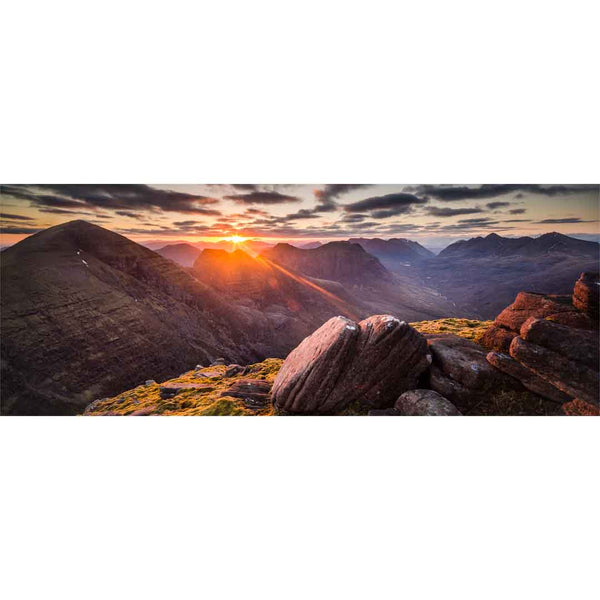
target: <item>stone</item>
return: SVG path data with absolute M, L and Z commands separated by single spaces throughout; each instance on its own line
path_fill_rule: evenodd
M 519 333 L 507 329 L 493 323 L 483 334 L 479 340 L 481 344 L 488 349 L 506 353 L 509 351 L 510 344 L 512 340 Z
M 570 360 L 554 351 L 527 341 L 517 336 L 511 343 L 510 352 L 511 357 L 571 397 L 598 405 L 600 394 L 600 374 L 584 365 Z
M 520 337 L 527 341 L 544 347 L 572 360 L 583 364 L 594 370 L 599 371 L 600 355 L 600 339 L 598 330 L 586 330 L 569 327 L 544 319 L 538 319 L 531 317 L 521 326 Z
M 462 412 L 467 412 L 484 398 L 501 389 L 517 390 L 522 389 L 520 383 L 513 378 L 495 369 L 486 359 L 487 351 L 481 346 L 471 341 L 452 334 L 426 334 L 429 349 L 433 357 L 433 362 L 429 375 L 429 387 L 450 401 Z
M 156 383 L 156 381 L 154 380 L 146 380 L 144 385 L 147 386 L 155 385 Z
M 493 324 L 518 333 L 524 321 L 531 317 L 547 318 L 561 324 L 587 329 L 593 327 L 590 318 L 576 309 L 572 304 L 570 296 L 549 295 L 527 292 L 520 292 L 513 303 L 499 314 Z
M 419 389 L 415 390 L 410 390 L 402 394 L 397 400 L 395 404 L 395 410 L 400 414 L 406 416 L 461 416 L 460 412 L 450 401 L 433 390 Z
M 368 412 L 368 416 L 401 416 L 401 413 L 394 408 L 389 408 L 385 409 L 375 409 L 371 410 Z
M 257 379 L 241 379 L 234 382 L 232 386 L 220 394 L 221 397 L 227 396 L 242 399 L 247 407 L 253 409 L 259 409 L 267 407 L 269 403 L 269 395 L 272 384 L 266 381 Z
M 223 358 L 218 358 L 210 364 L 211 367 L 218 366 L 222 366 L 226 364 L 226 360 Z
M 357 323 L 344 317 L 335 317 L 329 320 L 289 354 L 275 380 L 272 391 L 274 404 L 278 409 L 295 414 L 336 414 L 355 402 L 367 408 L 391 408 L 399 394 L 416 386 L 419 377 L 428 368 L 426 340 L 417 331 L 405 322 L 388 315 L 376 315 Z
M 225 372 L 225 377 L 231 377 L 240 374 L 244 372 L 245 368 L 237 364 L 233 364 L 228 366 Z
M 585 272 L 581 274 L 574 287 L 573 296 L 573 305 L 579 310 L 585 313 L 590 317 L 597 322 L 599 320 L 600 304 L 600 273 L 595 273 Z
M 180 393 L 193 390 L 199 393 L 206 393 L 214 390 L 214 387 L 209 385 L 192 383 L 180 383 L 171 382 L 160 385 L 160 397 L 163 399 L 168 399 Z
M 129 414 L 129 416 L 149 416 L 154 414 L 155 412 L 155 408 L 153 407 L 145 407 L 147 408 L 140 409 Z
M 510 376 L 515 378 L 528 390 L 548 400 L 561 404 L 570 400 L 568 395 L 555 387 L 550 383 L 506 354 L 493 351 L 487 354 L 486 359 L 491 365 Z

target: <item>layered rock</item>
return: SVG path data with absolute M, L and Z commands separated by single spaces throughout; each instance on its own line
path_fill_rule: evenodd
M 342 317 L 332 318 L 299 345 L 286 359 L 273 385 L 272 395 L 275 407 L 286 412 L 298 414 L 332 414 L 343 410 L 355 402 L 370 408 L 384 408 L 391 407 L 399 394 L 416 386 L 419 377 L 428 367 L 427 346 L 424 338 L 414 329 L 406 323 L 388 315 L 376 315 L 357 323 Z
M 600 376 L 598 372 L 593 370 L 581 363 L 574 361 L 559 353 L 539 345 L 527 341 L 520 337 L 516 337 L 512 342 L 510 348 L 510 355 L 521 364 L 572 398 L 576 398 L 591 403 L 598 403 L 600 390 Z
M 596 321 L 599 319 L 600 305 L 600 273 L 583 272 L 575 285 L 573 293 L 573 305 L 578 309 L 586 314 Z
M 591 329 L 595 326 L 589 316 L 581 312 L 572 304 L 570 296 L 548 295 L 526 292 L 520 292 L 513 303 L 501 312 L 495 319 L 493 324 L 483 335 L 480 341 L 486 348 L 500 352 L 507 353 L 513 338 L 519 335 L 520 329 L 524 322 L 531 318 L 544 318 L 563 325 L 580 329 Z
M 240 379 L 235 382 L 227 389 L 219 394 L 223 397 L 227 396 L 242 399 L 247 408 L 256 409 L 261 409 L 267 407 L 269 400 L 269 393 L 271 389 L 271 383 L 263 380 L 255 379 Z
M 486 359 L 486 350 L 478 344 L 452 334 L 432 334 L 426 336 L 428 345 L 432 356 L 432 363 L 429 375 L 429 387 L 451 401 L 455 405 L 463 412 L 467 412 L 491 394 L 503 389 L 522 389 L 521 385 L 513 378 L 506 375 L 492 366 Z

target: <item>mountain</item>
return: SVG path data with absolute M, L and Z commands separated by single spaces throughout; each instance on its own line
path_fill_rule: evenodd
M 83 221 L 73 221 L 36 233 L 1 253 L 2 308 L 1 319 L 2 414 L 75 414 L 93 399 L 113 394 L 151 378 L 167 378 L 199 363 L 207 364 L 221 355 L 232 361 L 245 362 L 262 358 L 265 350 L 273 349 L 249 316 L 173 262 L 117 234 Z
M 419 275 L 433 287 L 464 308 L 464 317 L 492 319 L 522 290 L 551 294 L 571 294 L 572 282 L 584 271 L 597 271 L 600 258 L 600 247 L 598 243 L 581 240 L 557 233 L 548 233 L 538 237 L 505 238 L 495 234 L 457 242 L 444 249 L 435 259 L 426 261 L 419 268 Z
M 505 257 L 509 256 L 525 258 L 543 256 L 551 254 L 562 254 L 581 257 L 586 256 L 594 257 L 598 252 L 598 243 L 574 238 L 559 233 L 551 232 L 536 238 L 529 237 L 507 238 L 492 233 L 484 237 L 478 237 L 459 241 L 452 244 L 439 253 L 439 258 L 468 258 Z
M 277 244 L 273 249 L 263 252 L 261 256 L 273 262 L 324 285 L 329 281 L 339 282 L 354 305 L 362 309 L 362 314 L 390 313 L 402 319 L 415 321 L 444 316 L 458 316 L 461 308 L 445 298 L 443 294 L 424 283 L 422 277 L 411 274 L 393 273 L 384 267 L 378 259 L 369 253 L 360 245 L 345 241 L 327 243 L 315 249 L 300 249 L 287 244 Z
M 162 256 L 171 260 L 185 267 L 191 267 L 202 251 L 193 245 L 183 242 L 185 243 L 169 244 L 155 251 Z
M 355 244 L 359 244 L 364 250 L 378 258 L 388 269 L 395 270 L 400 267 L 410 267 L 414 263 L 428 258 L 432 258 L 436 255 L 418 243 L 413 241 L 401 238 L 395 238 L 388 240 L 376 238 L 369 239 L 365 238 L 352 238 L 347 241 Z
M 321 279 L 330 280 L 357 285 L 364 285 L 370 282 L 378 282 L 392 279 L 391 275 L 378 259 L 367 252 L 359 245 L 343 241 L 338 242 L 331 242 L 314 249 L 301 249 L 289 244 L 278 244 L 273 248 L 263 252 L 262 256 L 302 274 Z
M 323 243 L 316 241 L 312 242 L 309 242 L 301 244 L 295 245 L 297 244 L 292 244 L 299 248 L 304 249 L 314 249 L 320 247 Z

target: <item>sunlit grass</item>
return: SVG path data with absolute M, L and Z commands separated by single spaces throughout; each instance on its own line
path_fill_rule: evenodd
M 458 318 L 446 318 L 443 319 L 415 322 L 410 324 L 416 329 L 422 333 L 428 334 L 443 333 L 451 333 L 472 341 L 477 342 L 481 336 L 491 325 L 493 321 L 483 321 Z

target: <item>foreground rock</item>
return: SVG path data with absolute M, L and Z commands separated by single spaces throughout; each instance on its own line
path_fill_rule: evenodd
M 515 360 L 509 355 L 492 351 L 486 357 L 488 362 L 493 366 L 508 375 L 520 381 L 525 388 L 538 395 L 550 401 L 562 404 L 571 400 L 570 396 L 555 387 L 550 383 L 520 363 Z
M 266 407 L 269 403 L 269 393 L 271 389 L 271 383 L 263 380 L 253 379 L 239 379 L 232 386 L 225 390 L 219 394 L 223 397 L 227 396 L 242 399 L 246 407 L 252 409 L 261 409 Z
M 192 391 L 200 393 L 204 393 L 212 391 L 215 387 L 208 385 L 191 383 L 187 383 L 168 382 L 160 386 L 160 397 L 163 399 L 167 399 L 184 392 Z
M 507 353 L 513 338 L 519 335 L 521 326 L 530 318 L 544 318 L 566 326 L 583 329 L 592 329 L 594 325 L 589 316 L 581 312 L 572 304 L 570 296 L 547 295 L 527 292 L 520 292 L 513 303 L 501 312 L 496 318 L 492 326 L 483 335 L 480 341 L 486 348 L 500 352 Z
M 510 355 L 520 363 L 572 398 L 577 398 L 586 402 L 597 404 L 599 400 L 600 380 L 600 374 L 581 363 L 570 360 L 563 355 L 539 345 L 527 341 L 517 336 L 510 345 Z
M 600 273 L 595 273 L 583 272 L 575 285 L 573 293 L 573 305 L 579 310 L 585 313 L 597 322 L 599 318 L 600 306 Z
M 494 368 L 486 359 L 486 350 L 478 344 L 452 334 L 434 334 L 426 336 L 429 348 L 433 359 L 429 376 L 429 387 L 450 401 L 463 412 L 467 412 L 480 402 L 492 394 L 504 389 L 515 390 L 523 389 L 521 384 L 511 377 Z
M 400 415 L 409 416 L 461 416 L 460 411 L 448 400 L 435 391 L 419 389 L 407 391 L 399 397 L 395 404 L 395 409 Z
M 400 393 L 416 386 L 419 376 L 428 368 L 427 347 L 425 339 L 413 328 L 406 323 L 388 315 L 376 315 L 357 323 L 343 317 L 334 317 L 302 342 L 286 359 L 273 385 L 272 395 L 275 408 L 294 414 L 332 414 L 342 411 L 355 402 L 369 408 L 390 408 Z

